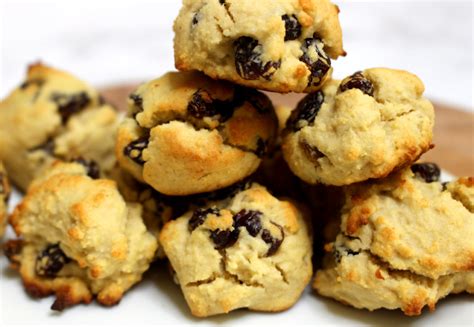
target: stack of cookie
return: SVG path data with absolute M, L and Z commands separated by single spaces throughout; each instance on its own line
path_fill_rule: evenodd
M 175 60 L 177 70 L 139 86 L 129 97 L 129 111 L 123 119 L 87 85 L 70 75 L 39 64 L 30 67 L 26 81 L 0 104 L 0 155 L 13 183 L 28 193 L 9 219 L 19 238 L 5 243 L 5 253 L 22 277 L 26 291 L 35 296 L 57 295 L 52 308 L 58 311 L 75 304 L 91 302 L 94 297 L 103 305 L 115 305 L 129 288 L 138 282 L 153 260 L 166 258 L 193 314 L 200 317 L 230 312 L 239 308 L 270 312 L 284 310 L 294 305 L 313 276 L 313 252 L 326 252 L 313 284 L 318 293 L 362 309 L 400 308 L 408 315 L 418 315 L 426 304 L 432 310 L 436 302 L 449 293 L 474 292 L 474 178 L 463 178 L 447 184 L 439 183 L 439 169 L 433 164 L 413 164 L 425 152 L 432 148 L 433 106 L 423 97 L 424 85 L 415 75 L 394 69 L 376 68 L 359 71 L 341 81 L 332 79 L 332 60 L 344 55 L 337 7 L 326 0 L 262 0 L 257 4 L 249 0 L 185 0 L 175 23 Z M 293 110 L 273 105 L 263 90 L 282 93 L 295 92 L 308 93 Z M 0 197 L 9 188 L 0 188 Z

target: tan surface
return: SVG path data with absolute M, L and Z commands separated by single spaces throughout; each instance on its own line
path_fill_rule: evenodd
M 434 103 L 436 115 L 434 138 L 435 148 L 422 157 L 423 160 L 436 162 L 444 169 L 458 176 L 474 176 L 474 114 L 461 111 L 452 106 L 438 103 Z M 103 89 L 103 94 L 105 98 L 120 109 L 125 110 L 126 104 L 126 97 L 136 88 L 136 84 L 131 84 L 127 85 L 119 85 L 113 86 Z M 283 95 L 272 93 L 269 94 L 275 104 L 287 105 L 293 107 L 303 95 L 301 94 L 291 94 Z

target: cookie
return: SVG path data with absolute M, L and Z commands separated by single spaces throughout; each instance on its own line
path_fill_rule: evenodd
M 95 296 L 99 303 L 107 306 L 117 304 L 128 289 L 141 280 L 143 272 L 147 270 L 157 248 L 157 240 L 146 228 L 142 220 L 142 206 L 135 203 L 127 203 L 119 193 L 115 181 L 104 179 L 92 179 L 88 166 L 78 162 L 72 163 L 55 162 L 52 168 L 47 170 L 33 182 L 23 200 L 15 209 L 10 221 L 19 239 L 7 242 L 5 252 L 21 276 L 26 291 L 34 297 L 43 297 L 54 294 L 56 299 L 52 306 L 52 310 L 60 310 L 79 303 L 90 303 Z
M 241 308 L 246 308 L 259 311 L 280 311 L 289 308 L 297 301 L 308 282 L 312 272 L 311 258 L 312 254 L 310 227 L 296 207 L 289 202 L 276 199 L 263 187 L 253 183 L 251 188 L 240 192 L 230 199 L 208 207 L 202 207 L 187 213 L 181 217 L 166 224 L 160 235 L 161 244 L 176 274 L 176 278 L 179 283 L 193 315 L 201 317 L 225 313 Z
M 324 268 L 317 272 L 313 286 L 319 293 L 355 307 L 373 310 L 380 308 L 395 309 L 401 308 L 406 315 L 419 315 L 425 305 L 433 310 L 437 301 L 450 293 L 474 292 L 474 244 L 472 240 L 474 233 L 474 211 L 467 205 L 474 200 L 473 192 L 474 183 L 472 178 L 462 178 L 448 184 L 445 188 L 439 181 L 439 169 L 433 169 L 434 164 L 418 164 L 391 175 L 384 179 L 352 186 L 346 189 L 346 198 L 341 217 L 340 231 L 335 241 L 325 246 L 328 252 Z
M 182 8 L 174 24 L 175 37 L 174 42 L 175 65 L 177 69 L 185 71 L 198 70 L 213 78 L 227 80 L 249 87 L 283 93 L 290 92 L 311 92 L 319 89 L 332 73 L 331 60 L 345 54 L 342 45 L 342 34 L 338 16 L 339 8 L 327 0 L 290 1 L 284 0 L 262 0 L 257 2 L 249 0 L 184 0 Z
M 7 174 L 1 161 L 0 162 L 0 239 L 4 235 L 5 229 L 7 222 L 7 217 L 8 201 L 11 190 L 10 187 Z
M 391 172 L 415 161 L 425 152 L 432 147 L 432 133 L 434 122 L 434 112 L 432 104 L 422 96 L 424 89 L 423 83 L 414 75 L 404 71 L 382 68 L 375 68 L 358 72 L 342 81 L 330 81 L 319 91 L 308 95 L 300 101 L 288 120 L 282 145 L 284 157 L 291 169 L 298 177 L 311 184 L 319 183 L 340 186 L 375 178 L 385 177 Z
M 401 271 L 393 269 L 385 263 L 365 250 L 362 250 L 356 254 L 343 255 L 337 263 L 333 261 L 328 262 L 325 269 L 317 272 L 314 286 L 321 295 L 330 297 L 359 309 L 367 309 L 371 311 L 383 308 L 392 310 L 400 309 L 408 316 L 420 315 L 426 305 L 432 312 L 437 302 L 448 295 L 465 292 L 474 293 L 474 272 L 469 272 L 446 275 L 434 280 L 427 277 L 415 274 L 408 271 Z
M 26 80 L 0 103 L 0 157 L 3 161 L 13 183 L 22 190 L 26 190 L 31 181 L 47 166 L 56 159 L 67 160 L 82 157 L 86 159 L 96 161 L 104 172 L 113 167 L 115 159 L 114 154 L 115 135 L 118 124 L 118 115 L 112 107 L 103 103 L 98 93 L 88 85 L 69 74 L 38 63 L 29 67 Z
M 116 148 L 116 154 L 121 167 L 131 173 L 136 179 L 151 186 L 160 193 L 175 196 L 181 196 L 213 191 L 233 184 L 252 174 L 258 167 L 267 149 L 271 147 L 276 134 L 277 124 L 272 104 L 265 95 L 256 91 L 220 81 L 215 81 L 197 72 L 179 73 L 173 72 L 142 85 L 130 96 L 130 113 L 119 129 Z

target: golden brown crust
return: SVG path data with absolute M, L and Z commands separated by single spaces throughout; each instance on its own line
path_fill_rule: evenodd
M 23 200 L 16 208 L 10 219 L 11 224 L 21 240 L 7 242 L 5 251 L 12 264 L 19 271 L 27 292 L 36 297 L 43 297 L 53 294 L 57 297 L 51 309 L 60 310 L 78 303 L 90 303 L 95 296 L 98 302 L 104 305 L 113 305 L 119 302 L 125 292 L 141 279 L 142 273 L 147 270 L 157 248 L 157 239 L 147 231 L 141 217 L 141 205 L 126 203 L 118 192 L 114 181 L 102 179 L 94 180 L 87 175 L 87 168 L 79 163 L 55 162 L 51 168 L 47 170 L 33 182 Z
M 276 120 L 270 100 L 263 94 L 256 91 L 235 86 L 223 81 L 214 81 L 200 73 L 170 73 L 140 86 L 131 96 L 129 117 L 122 123 L 117 137 L 116 154 L 120 165 L 137 179 L 150 185 L 161 193 L 169 195 L 186 195 L 213 191 L 230 185 L 252 174 L 257 168 L 261 161 L 260 157 L 272 146 L 276 133 Z M 131 150 L 137 140 L 142 144 L 140 150 Z
M 309 95 L 301 101 L 285 132 L 282 147 L 284 156 L 290 168 L 298 177 L 311 184 L 321 183 L 331 185 L 341 186 L 371 179 L 384 178 L 394 171 L 402 169 L 415 161 L 425 152 L 432 148 L 432 134 L 434 122 L 434 112 L 432 104 L 423 97 L 424 86 L 420 79 L 409 72 L 384 68 L 372 68 L 359 73 L 364 83 L 358 82 L 351 76 L 342 81 L 330 81 L 324 85 L 321 96 L 325 99 L 319 107 L 314 100 L 315 94 Z M 303 118 L 312 112 L 316 112 L 309 121 Z M 353 81 L 349 88 L 346 83 Z
M 407 168 L 384 179 L 363 183 L 346 188 L 346 203 L 342 210 L 340 231 L 335 241 L 325 246 L 327 253 L 323 269 L 317 272 L 313 286 L 319 293 L 356 307 L 374 310 L 379 308 L 400 309 L 407 315 L 420 315 L 425 305 L 433 311 L 437 301 L 451 293 L 468 292 L 472 293 L 474 285 L 474 245 L 470 236 L 474 234 L 474 215 L 469 209 L 469 205 L 474 199 L 473 186 L 468 182 L 469 178 L 463 178 L 447 184 L 445 189 L 440 182 L 427 182 L 416 176 Z
M 82 81 L 67 73 L 39 63 L 30 66 L 27 73 L 26 81 L 10 93 L 0 104 L 0 157 L 3 161 L 13 183 L 24 192 L 32 180 L 37 175 L 56 159 L 68 160 L 80 157 L 97 162 L 103 173 L 107 172 L 114 164 L 115 159 L 113 155 L 114 137 L 118 123 L 118 116 L 116 111 L 109 105 L 103 103 L 97 91 Z
M 311 72 L 309 66 L 301 59 L 306 53 L 314 62 L 318 58 L 315 53 L 303 51 L 307 40 L 316 36 L 322 39 L 321 47 L 327 56 L 334 59 L 346 53 L 342 47 L 342 33 L 338 17 L 338 7 L 326 0 L 288 1 L 263 0 L 259 2 L 257 7 L 251 0 L 236 1 L 228 0 L 224 2 L 203 0 L 197 1 L 184 1 L 182 9 L 174 24 L 175 37 L 174 42 L 175 65 L 177 69 L 185 71 L 198 70 L 215 79 L 226 80 L 253 88 L 283 93 L 292 92 L 311 92 L 319 88 L 332 72 L 331 68 L 318 84 L 309 83 Z M 262 62 L 275 63 L 265 77 L 243 77 L 237 72 L 233 43 L 242 36 L 251 37 L 260 45 L 256 48 Z M 284 15 L 297 20 L 301 28 L 301 32 L 290 40 L 285 40 L 286 31 Z
M 193 315 L 200 317 L 226 313 L 239 308 L 249 308 L 249 310 L 275 312 L 285 310 L 293 305 L 300 296 L 311 276 L 311 231 L 299 210 L 289 202 L 279 201 L 268 193 L 265 188 L 254 184 L 251 188 L 241 192 L 231 199 L 215 204 L 215 209 L 204 216 L 200 224 L 190 220 L 195 214 L 191 211 L 179 218 L 166 224 L 161 234 L 160 238 Z M 210 236 L 223 231 L 235 232 L 235 220 L 242 219 L 249 227 L 237 227 L 238 232 L 235 240 L 222 248 L 218 249 L 212 238 L 223 241 L 223 236 Z M 255 215 L 251 218 L 235 217 L 248 214 Z

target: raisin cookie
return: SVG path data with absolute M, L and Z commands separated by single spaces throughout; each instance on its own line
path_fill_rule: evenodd
M 159 192 L 168 195 L 181 196 L 212 191 L 226 187 L 250 175 L 257 169 L 266 150 L 272 145 L 277 129 L 277 123 L 271 102 L 265 95 L 256 91 L 220 81 L 215 81 L 197 72 L 178 73 L 174 72 L 140 86 L 130 97 L 130 109 L 129 116 L 120 126 L 117 139 L 116 154 L 121 167 L 129 172 L 138 180 L 150 185 Z
M 324 268 L 317 272 L 313 286 L 319 293 L 355 307 L 373 310 L 381 308 L 394 309 L 400 308 L 406 315 L 419 315 L 425 305 L 434 310 L 436 302 L 450 293 L 468 292 L 474 294 L 474 212 L 469 205 L 473 203 L 474 178 L 463 178 L 445 185 L 437 181 L 439 175 L 432 169 L 433 165 L 417 164 L 412 167 L 396 173 L 384 179 L 350 187 L 346 191 L 346 201 L 342 210 L 340 231 L 335 241 L 325 246 L 328 252 Z
M 67 160 L 80 157 L 96 161 L 104 172 L 113 167 L 115 159 L 114 154 L 115 135 L 118 124 L 118 116 L 116 112 L 111 106 L 104 104 L 97 92 L 86 84 L 67 73 L 39 64 L 35 64 L 29 67 L 26 80 L 5 99 L 0 104 L 0 157 L 3 161 L 13 183 L 24 191 L 36 175 L 56 158 Z
M 161 243 L 172 266 L 193 315 L 201 317 L 224 313 L 240 308 L 246 308 L 259 311 L 280 311 L 289 308 L 297 301 L 308 282 L 312 271 L 311 256 L 312 256 L 310 228 L 300 212 L 290 202 L 280 201 L 269 194 L 265 188 L 254 183 L 250 188 L 239 193 L 229 200 L 191 211 L 179 218 L 166 224 L 160 236 Z
M 285 159 L 294 173 L 303 180 L 311 184 L 320 183 L 339 186 L 386 176 L 395 169 L 408 165 L 418 159 L 421 155 L 432 147 L 432 133 L 434 122 L 434 112 L 432 104 L 422 96 L 424 89 L 423 83 L 414 75 L 404 71 L 381 68 L 375 68 L 356 73 L 340 82 L 336 81 L 328 82 L 322 90 L 308 95 L 300 101 L 288 120 L 282 147 Z
M 95 295 L 99 303 L 107 306 L 117 304 L 128 289 L 141 280 L 143 272 L 147 270 L 157 248 L 157 240 L 146 228 L 141 218 L 142 210 L 139 204 L 127 203 L 119 193 L 115 181 L 104 179 L 92 179 L 89 165 L 85 165 L 81 162 L 69 163 L 55 162 L 52 168 L 47 170 L 32 183 L 25 197 L 12 214 L 10 221 L 19 239 L 7 242 L 5 252 L 22 277 L 25 290 L 34 297 L 43 297 L 55 293 L 56 299 L 52 306 L 52 310 L 60 310 L 79 303 L 89 303 Z
M 342 45 L 342 34 L 338 16 L 338 7 L 326 0 L 261 0 L 257 2 L 250 0 L 184 0 L 182 8 L 174 24 L 175 37 L 174 41 L 175 61 L 176 68 L 180 70 L 199 70 L 216 79 L 223 79 L 254 88 L 284 93 L 289 92 L 309 92 L 318 90 L 332 73 L 331 60 L 345 54 Z
M 0 239 L 4 235 L 5 229 L 7 222 L 7 212 L 8 206 L 7 206 L 10 193 L 10 187 L 7 175 L 3 165 L 0 160 Z

